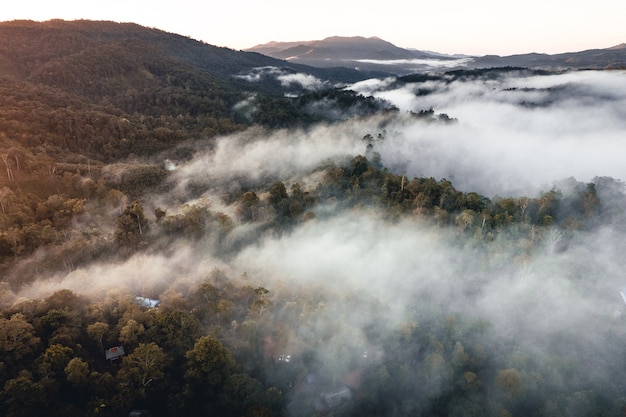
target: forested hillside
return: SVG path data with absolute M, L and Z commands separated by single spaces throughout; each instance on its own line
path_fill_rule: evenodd
M 624 304 L 620 295 L 626 225 L 624 181 L 599 172 L 588 181 L 566 176 L 531 195 L 487 195 L 455 185 L 465 179 L 406 174 L 412 159 L 435 155 L 436 142 L 421 142 L 414 152 L 404 140 L 412 131 L 434 136 L 473 127 L 435 107 L 402 111 L 389 101 L 344 89 L 341 84 L 364 76 L 346 69 L 312 73 L 259 55 L 232 51 L 131 24 L 50 21 L 0 23 L 0 415 L 12 416 L 281 416 L 621 416 L 626 405 Z M 419 75 L 384 81 L 390 89 L 415 83 L 411 99 L 462 86 L 468 97 L 479 96 L 476 79 L 495 91 L 499 77 L 549 76 L 508 68 Z M 525 100 L 503 100 L 534 115 L 566 95 L 567 85 L 557 88 L 506 88 L 497 94 L 521 93 Z
M 109 160 L 158 152 L 189 138 L 207 138 L 234 131 L 253 121 L 232 109 L 236 104 L 260 91 L 269 97 L 282 96 L 285 90 L 279 84 L 246 82 L 244 78 L 235 76 L 259 67 L 278 67 L 292 73 L 306 68 L 260 55 L 219 48 L 176 35 L 134 25 L 109 22 L 65 21 L 36 22 L 17 21 L 0 23 L 3 126 L 7 141 L 18 140 L 20 135 L 27 134 L 30 146 L 46 145 L 104 160 Z M 338 82 L 356 81 L 366 76 L 355 71 L 327 71 L 310 68 L 313 74 Z M 259 118 L 271 119 L 274 112 L 284 112 L 281 107 L 290 106 L 289 100 L 260 104 Z
M 381 108 L 381 104 L 349 92 L 305 93 L 297 98 L 286 98 L 280 83 L 249 82 L 237 76 L 259 66 L 279 65 L 283 62 L 259 55 L 210 46 L 187 38 L 132 24 L 82 21 L 53 21 L 41 23 L 17 21 L 0 23 L 0 78 L 0 145 L 4 176 L 0 177 L 2 192 L 3 259 L 11 259 L 31 253 L 41 245 L 59 243 L 74 215 L 82 214 L 87 201 L 117 205 L 124 198 L 135 198 L 140 190 L 159 184 L 166 176 L 163 158 L 184 159 L 189 157 L 192 143 L 200 141 L 207 147 L 217 135 L 238 131 L 253 124 L 281 127 L 309 124 L 322 118 L 306 106 L 327 96 L 330 101 L 343 101 L 335 107 L 362 113 L 371 113 Z M 120 162 L 124 175 L 109 175 L 102 171 L 104 163 Z M 157 156 L 159 164 L 137 163 L 137 158 Z M 348 79 L 358 79 L 359 75 L 352 71 Z

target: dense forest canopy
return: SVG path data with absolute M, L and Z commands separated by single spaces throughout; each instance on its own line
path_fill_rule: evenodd
M 366 75 L 347 70 L 314 70 L 254 54 L 227 50 L 137 25 L 106 22 L 15 22 L 0 23 L 0 414 L 8 416 L 222 415 L 227 416 L 615 416 L 626 408 L 623 256 L 626 230 L 626 196 L 620 162 L 624 127 L 624 73 L 547 73 L 516 68 L 463 71 L 363 81 Z

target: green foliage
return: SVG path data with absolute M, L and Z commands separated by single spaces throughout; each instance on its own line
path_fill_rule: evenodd
M 15 313 L 8 320 L 4 318 L 0 318 L 0 349 L 1 361 L 6 364 L 10 364 L 20 361 L 35 351 L 39 344 L 40 338 L 35 335 L 35 329 L 33 325 L 27 321 L 25 316 L 20 313 Z
M 43 385 L 33 380 L 33 375 L 26 371 L 21 371 L 17 377 L 9 380 L 5 383 L 0 395 L 1 400 L 0 403 L 5 416 L 10 417 L 28 417 L 39 414 L 46 404 L 46 394 Z
M 89 364 L 78 357 L 74 357 L 69 361 L 64 369 L 67 379 L 72 385 L 79 389 L 85 386 L 88 379 L 90 373 L 89 368 Z
M 148 221 L 144 214 L 142 204 L 136 201 L 126 207 L 124 211 L 118 218 L 115 225 L 116 227 L 115 237 L 118 244 L 123 247 L 138 249 L 145 239 L 144 235 L 148 230 Z
M 156 343 L 152 342 L 147 344 L 141 344 L 131 353 L 123 357 L 121 369 L 118 374 L 119 379 L 126 385 L 125 391 L 134 391 L 140 395 L 144 396 L 152 387 L 165 377 L 164 370 L 166 363 L 166 355 Z

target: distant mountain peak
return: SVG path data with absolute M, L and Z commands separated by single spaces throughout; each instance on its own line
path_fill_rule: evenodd
M 376 36 L 369 37 L 359 36 L 331 36 L 317 41 L 310 41 L 313 42 L 321 42 L 334 40 L 349 41 L 381 41 L 382 39 Z
M 276 58 L 313 66 L 330 67 L 343 66 L 364 68 L 364 66 L 380 65 L 373 62 L 394 61 L 402 61 L 420 59 L 442 59 L 442 55 L 438 55 L 417 50 L 401 48 L 376 36 L 369 37 L 359 36 L 332 36 L 319 40 L 315 40 L 291 42 L 272 42 L 256 46 L 246 51 L 256 52 Z

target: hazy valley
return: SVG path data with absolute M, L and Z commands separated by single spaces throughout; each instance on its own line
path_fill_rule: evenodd
M 17 22 L 0 22 L 0 414 L 8 416 L 118 416 L 145 409 L 155 416 L 198 415 L 249 416 L 616 416 L 626 408 L 625 336 L 626 165 L 626 77 L 622 47 L 560 56 L 472 57 L 403 50 L 378 39 L 358 39 L 360 46 L 335 37 L 335 51 L 319 42 L 265 45 L 239 52 L 137 25 L 83 21 Z

